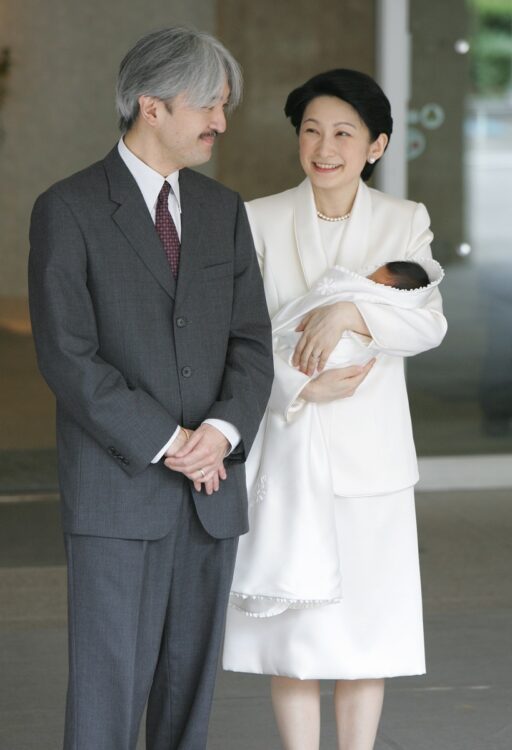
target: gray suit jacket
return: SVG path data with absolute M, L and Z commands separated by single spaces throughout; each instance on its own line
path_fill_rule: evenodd
M 31 219 L 29 281 L 32 324 L 40 368 L 57 400 L 57 434 L 64 531 L 101 536 L 154 539 L 166 535 L 172 522 L 172 506 L 188 488 L 186 478 L 150 462 L 180 423 L 195 429 L 207 416 L 227 420 L 238 427 L 243 440 L 227 462 L 228 478 L 214 496 L 193 492 L 198 514 L 205 529 L 215 538 L 234 536 L 247 531 L 245 472 L 243 464 L 264 411 L 273 377 L 270 326 L 259 269 L 244 208 L 239 196 L 212 180 L 187 169 L 181 170 L 182 242 L 179 278 L 175 283 L 153 223 L 136 183 L 115 147 L 105 159 L 55 185 L 37 199 Z

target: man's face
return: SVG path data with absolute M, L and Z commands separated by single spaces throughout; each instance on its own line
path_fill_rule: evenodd
M 226 130 L 225 108 L 229 98 L 229 87 L 226 83 L 220 97 L 209 106 L 199 108 L 190 106 L 187 101 L 186 94 L 180 94 L 170 102 L 160 102 L 157 124 L 154 131 L 162 156 L 173 164 L 175 169 L 197 166 L 206 162 L 211 158 L 212 149 L 218 134 Z

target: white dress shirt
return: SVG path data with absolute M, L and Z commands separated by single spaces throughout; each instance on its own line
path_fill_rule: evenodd
M 118 144 L 118 152 L 137 183 L 152 219 L 155 223 L 156 207 L 159 194 L 165 180 L 169 183 L 171 188 L 169 192 L 168 207 L 176 228 L 179 237 L 181 242 L 181 213 L 179 179 L 179 169 L 173 172 L 165 178 L 138 158 L 125 144 L 122 137 Z M 207 419 L 204 423 L 209 424 L 218 429 L 226 438 L 230 444 L 230 453 L 237 446 L 241 439 L 240 431 L 232 424 L 221 419 Z M 151 463 L 157 463 L 164 455 L 179 434 L 180 427 L 178 426 L 168 441 L 153 459 Z

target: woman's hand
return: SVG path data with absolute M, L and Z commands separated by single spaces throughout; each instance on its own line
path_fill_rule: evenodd
M 328 402 L 352 396 L 361 383 L 366 377 L 375 363 L 375 359 L 363 366 L 353 366 L 337 369 L 329 370 L 321 374 L 306 385 L 300 393 L 300 397 L 306 401 L 319 403 Z
M 334 304 L 316 308 L 303 318 L 296 331 L 302 331 L 302 335 L 297 344 L 292 361 L 293 365 L 298 368 L 305 374 L 311 376 L 315 371 L 322 372 L 329 357 L 335 347 L 338 343 L 344 331 L 349 330 L 365 335 L 370 335 L 367 326 L 356 305 L 351 302 L 339 302 Z

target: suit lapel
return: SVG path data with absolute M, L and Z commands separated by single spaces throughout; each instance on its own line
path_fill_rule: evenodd
M 204 264 L 204 259 L 200 250 L 200 246 L 204 223 L 207 219 L 207 206 L 204 200 L 202 190 L 198 188 L 197 183 L 194 179 L 194 172 L 184 168 L 180 173 L 180 199 L 182 211 L 181 218 L 181 244 L 179 274 L 177 283 L 179 296 L 183 299 L 186 289 L 196 273 Z
M 294 197 L 294 228 L 296 244 L 300 261 L 307 286 L 311 288 L 314 284 L 328 269 L 328 262 L 323 247 L 316 212 L 312 188 L 309 179 L 305 179 L 296 189 Z
M 116 146 L 107 156 L 103 162 L 109 182 L 111 199 L 119 205 L 113 214 L 113 219 L 134 250 L 139 256 L 148 269 L 170 297 L 174 298 L 176 291 L 176 283 L 171 272 L 160 240 L 141 193 L 131 174 L 119 155 Z
M 344 231 L 342 237 L 336 258 L 336 264 L 355 271 L 362 267 L 365 263 L 368 251 L 369 234 L 372 212 L 370 192 L 364 182 L 360 181 L 352 209 L 350 218 Z
M 317 218 L 312 187 L 310 182 L 307 178 L 296 189 L 294 199 L 294 227 L 296 244 L 302 269 L 308 288 L 312 287 L 317 280 L 329 269 L 328 260 L 324 250 Z M 357 270 L 364 264 L 368 252 L 369 232 L 372 214 L 372 209 L 370 191 L 364 183 L 360 181 L 352 209 L 336 255 L 336 264 L 341 265 L 351 270 Z

